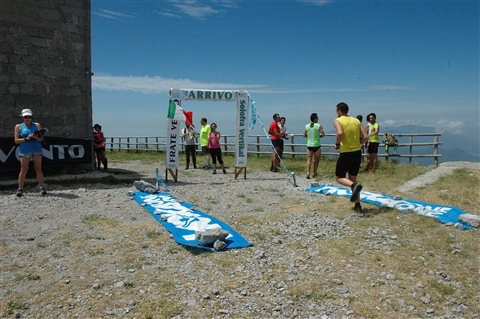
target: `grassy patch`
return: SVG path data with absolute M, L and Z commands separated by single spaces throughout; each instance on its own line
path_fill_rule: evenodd
M 181 312 L 181 308 L 174 300 L 170 300 L 163 296 L 162 296 L 152 301 L 141 302 L 134 308 L 133 312 L 138 318 L 145 319 L 153 319 L 170 318 L 180 314 Z
M 40 280 L 40 276 L 34 274 L 29 273 L 25 274 L 16 274 L 14 278 L 15 281 L 21 281 L 25 279 L 30 280 Z
M 118 226 L 120 222 L 118 220 L 107 218 L 105 218 L 97 214 L 91 214 L 82 218 L 82 222 L 90 226 L 90 227 L 99 226 L 103 226 L 114 227 Z

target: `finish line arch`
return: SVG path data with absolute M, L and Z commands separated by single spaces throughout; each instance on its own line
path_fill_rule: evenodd
M 244 180 L 246 178 L 248 140 L 248 129 L 250 118 L 250 97 L 248 91 L 232 90 L 214 90 L 190 89 L 170 88 L 170 100 L 175 102 L 178 106 L 182 107 L 182 100 L 216 102 L 236 102 L 236 106 L 235 151 L 235 180 L 243 170 L 244 173 Z M 178 173 L 178 161 L 180 129 L 181 124 L 180 121 L 169 118 L 167 122 L 167 136 L 168 144 L 166 160 L 166 175 L 168 181 L 168 173 L 169 171 L 175 181 L 177 181 Z

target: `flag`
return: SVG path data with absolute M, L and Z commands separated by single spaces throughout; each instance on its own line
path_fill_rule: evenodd
M 178 104 L 171 100 L 170 99 L 168 112 L 167 116 L 168 118 L 180 121 L 184 121 L 186 125 L 193 126 L 194 128 L 193 121 L 193 112 L 188 112 L 184 111 Z

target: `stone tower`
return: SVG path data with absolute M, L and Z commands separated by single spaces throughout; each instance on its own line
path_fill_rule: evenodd
M 15 124 L 21 123 L 20 113 L 23 108 L 31 108 L 34 114 L 34 120 L 49 130 L 49 135 L 66 138 L 92 138 L 91 48 L 90 0 L 0 0 L 0 91 L 1 95 L 0 106 L 0 137 L 13 137 Z

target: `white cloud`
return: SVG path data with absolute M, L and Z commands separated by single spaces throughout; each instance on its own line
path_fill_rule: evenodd
M 398 119 L 386 119 L 381 122 L 382 126 L 387 127 L 395 127 L 407 125 L 412 125 L 425 126 L 426 124 L 424 121 L 420 120 L 411 120 L 400 118 Z
M 176 18 L 181 18 L 181 16 L 176 14 L 166 12 L 154 11 L 156 13 L 167 17 Z
M 375 86 L 371 86 L 368 88 L 375 90 L 380 90 L 384 91 L 393 90 L 412 90 L 412 88 L 411 87 L 395 85 L 377 85 Z
M 318 6 L 323 6 L 333 1 L 329 0 L 296 0 L 299 2 L 307 3 Z
M 211 7 L 207 5 L 200 4 L 196 2 L 192 1 L 190 1 L 186 4 L 174 4 L 175 7 L 179 9 L 185 14 L 195 18 L 202 19 L 208 16 L 222 12 L 217 10 L 216 10 Z
M 436 127 L 437 127 L 436 132 L 442 133 L 447 132 L 449 132 L 453 134 L 463 134 L 466 126 L 466 124 L 460 121 L 456 121 L 440 120 L 439 122 L 438 120 Z
M 121 76 L 112 76 L 105 74 L 100 74 L 96 73 L 92 78 L 92 88 L 100 90 L 135 91 L 148 94 L 163 93 L 168 92 L 170 88 L 174 87 L 181 88 L 196 88 L 216 90 L 246 90 L 251 93 L 262 94 L 289 94 L 339 92 L 359 92 L 367 90 L 363 89 L 344 87 L 335 88 L 323 87 L 304 88 L 288 87 L 270 87 L 264 84 L 249 84 L 227 83 L 208 83 L 187 79 L 172 79 L 159 77 Z
M 461 121 L 451 121 L 443 119 L 439 120 L 435 123 L 427 123 L 423 120 L 416 120 L 394 119 L 387 119 L 381 122 L 384 127 L 395 127 L 407 125 L 415 125 L 424 127 L 427 126 L 432 126 L 436 127 L 435 132 L 438 133 L 443 133 L 447 132 L 453 134 L 459 135 L 464 134 L 467 124 Z
M 220 4 L 222 6 L 228 8 L 239 8 L 238 2 L 237 1 L 227 0 L 216 0 L 218 1 L 213 1 L 211 2 L 216 2 Z
M 106 18 L 110 19 L 125 18 L 136 18 L 134 15 L 126 14 L 109 10 L 103 9 L 98 10 L 100 11 L 96 11 L 92 12 L 92 14 Z
M 204 83 L 187 79 L 172 79 L 157 77 L 136 77 L 100 75 L 95 74 L 92 78 L 92 88 L 102 90 L 134 91 L 150 94 L 151 93 L 167 93 L 172 88 L 198 88 L 216 90 L 240 90 L 253 89 L 263 87 L 260 85 L 250 84 L 238 85 L 240 84 L 220 83 Z

